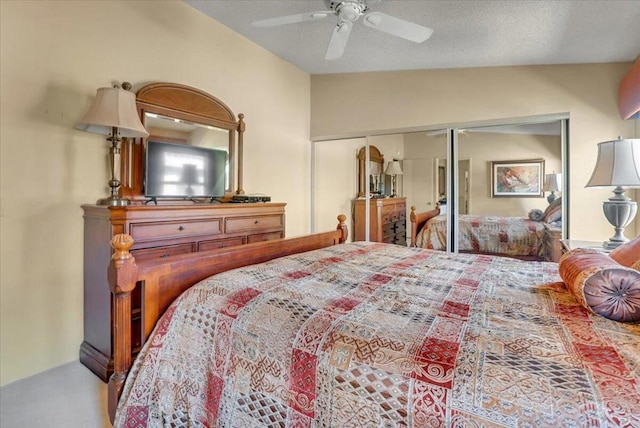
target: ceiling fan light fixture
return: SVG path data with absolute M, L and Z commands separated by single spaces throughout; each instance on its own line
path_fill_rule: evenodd
M 366 3 L 359 2 L 353 1 L 346 1 L 339 4 L 335 7 L 336 12 L 341 22 L 347 21 L 352 23 L 358 20 L 363 13 L 367 8 Z

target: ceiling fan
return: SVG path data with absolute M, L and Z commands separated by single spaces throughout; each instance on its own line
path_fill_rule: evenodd
M 332 60 L 340 58 L 343 54 L 354 23 L 362 16 L 364 25 L 394 36 L 400 37 L 417 43 L 421 43 L 429 38 L 434 31 L 430 28 L 380 12 L 374 11 L 366 13 L 369 9 L 369 3 L 375 3 L 381 0 L 350 0 L 345 1 L 328 1 L 330 10 L 303 13 L 254 21 L 249 24 L 256 27 L 268 27 L 319 20 L 331 15 L 337 15 L 338 21 L 334 29 L 326 52 L 325 59 Z

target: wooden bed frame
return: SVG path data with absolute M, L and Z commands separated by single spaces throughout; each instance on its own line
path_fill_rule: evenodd
M 143 341 L 149 337 L 156 322 L 177 296 L 196 283 L 214 274 L 249 265 L 265 262 L 276 258 L 344 243 L 348 236 L 346 216 L 340 214 L 336 231 L 320 233 L 293 238 L 275 240 L 175 256 L 167 261 L 154 259 L 141 261 L 137 263 L 129 251 L 133 244 L 133 238 L 125 234 L 119 234 L 113 237 L 111 244 L 115 250 L 110 263 L 108 274 L 109 285 L 113 296 L 114 372 L 109 381 L 108 390 L 108 409 L 110 418 L 113 423 L 118 402 L 123 386 L 132 363 L 131 336 L 131 306 L 132 292 L 136 286 L 142 287 L 141 297 L 142 319 L 144 323 L 144 334 Z
M 561 235 L 561 230 L 552 228 L 545 226 L 545 242 L 544 257 L 526 255 L 518 256 L 496 253 L 472 252 L 475 254 L 483 254 L 507 257 L 528 261 L 552 261 L 557 262 L 562 254 Z M 417 236 L 419 232 L 430 219 L 440 214 L 440 207 L 438 203 L 435 209 L 429 211 L 417 213 L 415 206 L 411 206 L 410 218 L 411 224 L 411 240 L 410 247 L 417 247 Z M 470 251 L 460 251 L 463 253 L 470 253 Z

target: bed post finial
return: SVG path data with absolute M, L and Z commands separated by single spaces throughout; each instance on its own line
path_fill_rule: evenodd
M 339 243 L 345 243 L 348 237 L 348 227 L 346 223 L 346 221 L 347 217 L 343 214 L 341 214 L 337 216 L 339 223 L 337 227 L 337 230 L 341 231 L 341 235 L 339 239 Z
M 111 246 L 115 249 L 108 270 L 108 278 L 110 289 L 114 297 L 113 304 L 113 331 L 117 332 L 113 337 L 114 371 L 109 381 L 108 390 L 108 409 L 110 418 L 113 423 L 118 402 L 127 373 L 131 365 L 131 294 L 136 285 L 138 274 L 138 269 L 134 258 L 129 251 L 135 242 L 131 236 L 124 234 L 116 234 L 111 241 Z
M 129 251 L 132 246 L 134 242 L 132 236 L 125 234 L 118 234 L 113 237 L 111 241 L 111 245 L 115 251 L 111 258 L 116 264 L 121 265 L 127 259 L 133 257 Z

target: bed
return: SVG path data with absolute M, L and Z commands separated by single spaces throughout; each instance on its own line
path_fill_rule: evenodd
M 114 426 L 325 427 L 562 426 L 638 426 L 640 422 L 640 325 L 608 320 L 582 307 L 560 280 L 556 263 L 531 263 L 503 257 L 457 254 L 378 243 L 344 243 L 347 234 L 343 216 L 337 232 L 185 255 L 164 264 L 154 261 L 135 262 L 128 252 L 132 240 L 124 234 L 113 239 L 115 251 L 110 271 L 110 282 L 115 301 L 116 342 L 115 371 L 109 385 L 110 413 L 121 395 Z M 137 281 L 144 281 L 145 294 L 168 278 L 188 290 L 168 306 L 131 368 L 127 338 L 128 324 L 127 301 Z
M 533 261 L 558 261 L 561 254 L 561 230 L 557 222 L 553 224 L 543 221 L 535 221 L 528 217 L 519 217 L 467 215 L 459 215 L 458 227 L 459 239 L 459 252 L 466 253 L 498 255 Z M 447 250 L 447 217 L 440 214 L 439 208 L 421 213 L 416 212 L 415 207 L 411 207 L 410 219 L 412 224 L 411 246 L 439 250 Z

